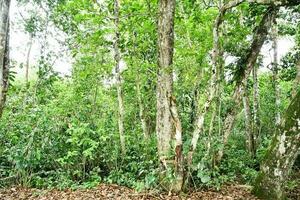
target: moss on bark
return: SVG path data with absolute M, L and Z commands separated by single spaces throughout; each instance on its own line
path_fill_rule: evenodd
M 300 92 L 294 97 L 294 98 L 288 108 L 283 119 L 282 123 L 273 139 L 269 149 L 265 156 L 264 162 L 262 163 L 261 170 L 256 180 L 254 187 L 253 193 L 262 199 L 271 200 L 281 200 L 285 198 L 283 190 L 284 185 L 288 175 L 296 159 L 300 145 Z

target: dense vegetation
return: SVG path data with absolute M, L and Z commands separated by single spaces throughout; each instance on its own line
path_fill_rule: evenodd
M 288 175 L 299 172 L 300 163 L 296 161 L 300 145 L 299 117 L 300 107 L 299 83 L 300 79 L 300 2 L 296 0 L 276 1 L 180 1 L 170 0 L 121 0 L 96 1 L 80 0 L 34 0 L 17 2 L 19 6 L 29 6 L 29 10 L 20 26 L 32 39 L 42 43 L 37 65 L 22 64 L 27 72 L 25 78 L 17 79 L 13 69 L 19 64 L 9 60 L 8 52 L 15 50 L 7 48 L 9 39 L 8 12 L 10 0 L 0 0 L 1 6 L 1 75 L 0 166 L 0 187 L 7 187 L 14 184 L 42 188 L 66 188 L 93 187 L 102 182 L 129 186 L 140 191 L 150 189 L 179 191 L 194 188 L 220 187 L 224 184 L 236 182 L 253 185 L 256 194 L 267 199 L 283 199 L 283 187 L 297 187 L 299 183 Z M 73 59 L 71 76 L 63 76 L 53 69 L 53 61 L 62 54 L 48 50 L 47 35 L 62 32 L 67 35 L 62 44 L 68 48 Z M 280 46 L 277 41 L 288 36 L 293 39 L 295 44 L 288 54 L 279 59 Z M 262 45 L 271 44 L 271 62 L 266 65 Z M 28 78 L 28 73 L 35 66 L 37 78 Z

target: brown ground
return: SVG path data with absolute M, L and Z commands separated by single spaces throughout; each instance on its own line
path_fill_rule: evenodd
M 71 191 L 73 190 L 66 190 L 62 191 L 56 190 L 44 190 L 21 188 L 15 187 L 8 189 L 0 189 L 0 200 L 157 200 L 196 200 L 200 199 L 207 200 L 253 200 L 257 199 L 252 195 L 250 193 L 250 188 L 247 186 L 243 186 L 239 185 L 235 186 L 225 186 L 222 190 L 218 191 L 208 190 L 207 191 L 195 192 L 188 194 L 173 195 L 153 193 L 153 192 L 142 193 L 138 193 L 133 190 L 128 188 L 115 185 L 109 185 L 101 184 L 96 188 L 92 189 L 80 190 Z

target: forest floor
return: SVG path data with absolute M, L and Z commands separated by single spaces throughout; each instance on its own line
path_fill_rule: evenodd
M 92 189 L 62 190 L 54 190 L 38 189 L 17 187 L 13 187 L 4 189 L 0 189 L 0 200 L 259 200 L 250 193 L 251 187 L 246 185 L 232 185 L 224 186 L 221 190 L 217 191 L 212 189 L 198 191 L 187 193 L 183 193 L 178 195 L 174 194 L 159 193 L 151 191 L 145 192 L 137 192 L 134 190 L 126 187 L 115 185 L 101 184 L 97 187 Z M 287 189 L 286 192 L 289 199 L 294 200 L 300 200 L 300 188 L 299 186 L 291 190 Z
M 14 187 L 7 189 L 0 189 L 0 200 L 184 200 L 197 200 L 201 199 L 206 200 L 253 200 L 257 199 L 250 192 L 250 186 L 237 185 L 225 186 L 219 191 L 211 190 L 205 190 L 197 192 L 193 192 L 188 194 L 181 194 L 179 195 L 156 193 L 149 191 L 150 192 L 139 193 L 131 189 L 124 187 L 116 185 L 110 185 L 102 184 L 97 187 L 93 189 L 77 190 L 45 190 L 22 188 L 18 187 Z

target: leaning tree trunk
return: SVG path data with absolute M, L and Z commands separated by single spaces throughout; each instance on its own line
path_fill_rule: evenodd
M 126 154 L 125 136 L 124 129 L 124 112 L 125 114 L 123 101 L 122 86 L 121 76 L 120 65 L 120 59 L 121 61 L 119 46 L 120 35 L 119 28 L 119 0 L 115 0 L 114 3 L 114 15 L 115 31 L 114 50 L 115 56 L 114 54 L 116 64 L 115 68 L 116 72 L 116 82 L 117 88 L 118 108 L 118 121 L 119 133 L 121 149 L 123 155 Z
M 168 190 L 179 191 L 182 189 L 183 181 L 183 166 L 182 143 L 182 132 L 179 117 L 176 106 L 175 99 L 172 95 L 173 80 L 172 76 L 173 76 L 172 64 L 173 60 L 174 38 L 174 27 L 175 5 L 175 0 L 160 0 L 159 3 L 158 36 L 158 49 L 159 53 L 158 58 L 158 68 L 157 91 L 157 102 L 156 125 L 156 129 L 158 144 L 158 149 L 161 172 L 161 178 L 165 179 L 162 182 L 164 183 Z M 175 160 L 170 158 L 171 152 L 171 144 L 173 135 L 175 135 Z M 174 179 L 171 183 L 166 181 L 167 174 L 173 171 Z M 174 128 L 175 126 L 176 133 L 174 134 Z
M 197 114 L 194 130 L 192 134 L 192 138 L 188 155 L 188 166 L 192 164 L 193 155 L 196 149 L 198 140 L 203 129 L 204 124 L 204 120 L 207 113 L 215 96 L 216 88 L 215 89 L 216 79 L 216 68 L 220 61 L 221 56 L 219 46 L 220 48 L 219 41 L 219 29 L 224 20 L 225 13 L 230 9 L 237 6 L 243 2 L 264 4 L 268 5 L 275 4 L 275 2 L 271 2 L 267 0 L 231 0 L 222 6 L 219 11 L 218 15 L 215 20 L 213 28 L 213 41 L 212 64 L 212 76 L 209 89 L 208 90 L 208 97 L 202 109 Z M 245 63 L 255 63 L 258 53 L 255 52 L 254 55 L 251 55 L 251 50 L 255 51 L 260 49 L 266 37 L 265 28 L 266 30 L 266 23 L 268 17 L 265 16 L 261 24 L 256 31 L 256 35 Z M 227 121 L 224 125 L 228 127 L 227 129 L 231 129 L 234 119 L 233 115 L 228 115 Z M 294 3 L 289 1 L 287 2 L 277 2 L 276 0 L 276 5 L 284 5 L 289 3 L 293 4 Z M 240 86 L 238 86 L 236 91 L 238 94 L 240 90 Z M 246 75 L 251 71 L 251 67 L 250 70 L 246 69 Z M 273 9 L 269 8 L 268 11 Z M 259 37 L 262 36 L 262 38 Z M 217 157 L 223 157 L 222 156 Z
M 285 198 L 284 193 L 284 188 L 285 182 L 292 167 L 299 152 L 300 146 L 300 91 L 295 97 L 294 97 L 287 110 L 279 128 L 271 143 L 270 147 L 267 153 L 261 166 L 261 170 L 256 180 L 254 189 L 254 193 L 259 197 L 263 199 L 272 200 L 281 200 Z
M 242 82 L 249 77 L 251 71 L 252 71 L 263 44 L 267 37 L 270 28 L 274 18 L 278 12 L 278 8 L 275 8 L 271 5 L 267 10 L 260 23 L 256 28 L 251 46 L 247 53 L 245 57 L 240 60 L 240 65 L 246 67 L 239 73 L 241 74 L 235 88 L 233 96 L 233 100 L 234 104 L 228 112 L 224 121 L 223 142 L 223 147 L 218 151 L 216 161 L 218 163 L 220 162 L 223 156 L 224 152 L 224 148 L 227 144 L 228 140 L 230 134 L 234 123 L 235 117 L 240 107 L 241 97 Z
M 4 105 L 6 100 L 6 96 L 8 87 L 8 83 L 9 65 L 9 14 L 10 0 L 1 0 L 0 3 L 0 117 L 2 116 L 3 108 L 4 110 Z

